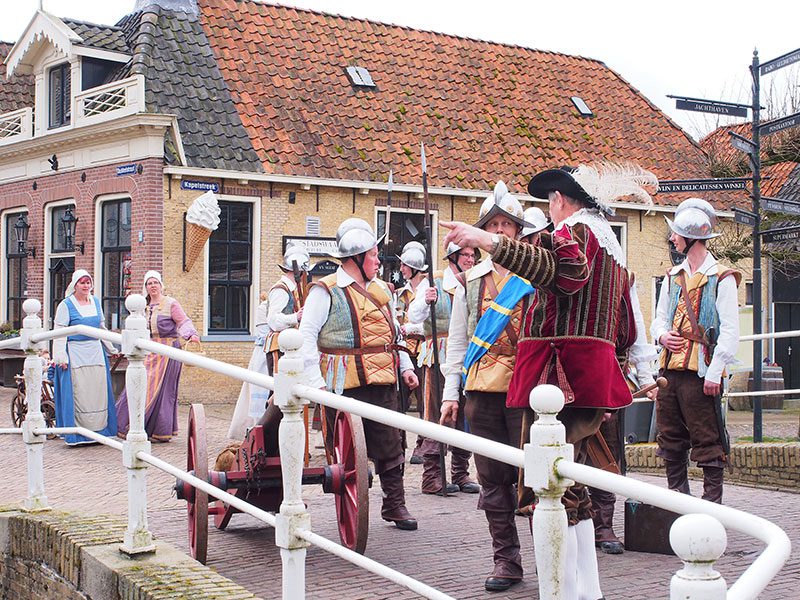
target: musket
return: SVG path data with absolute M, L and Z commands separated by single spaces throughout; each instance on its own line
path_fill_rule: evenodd
M 430 288 L 434 288 L 435 284 L 433 272 L 432 247 L 432 222 L 429 203 L 426 157 L 424 147 L 424 142 L 421 142 L 421 158 L 424 210 L 424 217 L 426 236 L 425 246 L 428 263 L 428 282 Z M 432 346 L 431 384 L 434 401 L 439 401 L 441 391 L 439 387 L 440 379 L 438 375 L 440 371 L 439 360 L 436 314 L 436 301 L 429 305 L 430 311 Z M 445 463 L 445 444 L 440 442 L 439 447 L 439 456 L 441 479 L 441 496 L 447 496 L 446 468 Z
M 387 283 L 391 283 L 391 269 L 388 269 L 388 262 L 387 257 L 391 244 L 390 231 L 393 184 L 393 171 L 390 169 L 387 188 L 387 202 L 385 223 L 384 232 L 383 250 L 384 260 L 384 278 Z

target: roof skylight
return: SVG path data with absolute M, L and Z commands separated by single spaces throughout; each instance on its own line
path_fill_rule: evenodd
M 576 108 L 582 116 L 594 116 L 592 111 L 584 100 L 580 97 L 576 96 L 572 96 L 571 100 Z
M 366 68 L 357 66 L 348 66 L 346 69 L 348 75 L 353 85 L 361 87 L 375 87 L 375 84 L 369 72 Z

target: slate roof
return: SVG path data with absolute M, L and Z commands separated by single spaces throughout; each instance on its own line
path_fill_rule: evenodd
M 523 192 L 531 174 L 546 167 L 600 160 L 631 160 L 653 171 L 662 179 L 708 178 L 706 156 L 699 146 L 623 78 L 598 60 L 464 38 L 364 20 L 243 0 L 198 0 L 203 28 L 264 170 L 269 173 L 384 182 L 392 167 L 395 183 L 420 183 L 419 144 L 425 141 L 431 185 L 465 189 L 490 189 L 499 178 L 505 180 L 513 191 Z M 348 66 L 367 67 L 377 87 L 354 88 L 345 72 Z M 580 117 L 569 97 L 580 96 L 594 112 L 595 117 Z M 676 204 L 687 195 L 657 195 L 657 204 Z
M 177 115 L 184 148 L 189 166 L 251 172 L 262 172 L 261 163 L 245 130 L 198 18 L 189 14 L 150 7 L 140 14 L 127 16 L 119 23 L 123 25 L 136 18 L 139 25 L 132 43 L 136 50 L 131 67 L 131 74 L 144 74 L 146 81 L 146 105 L 150 112 Z M 167 160 L 172 159 L 167 152 Z
M 129 53 L 130 49 L 126 37 L 126 32 L 121 28 L 113 26 L 95 24 L 64 18 L 60 19 L 78 35 L 84 40 L 76 45 L 124 53 Z
M 20 76 L 16 75 L 10 79 L 6 79 L 6 70 L 5 59 L 11 50 L 14 44 L 5 42 L 0 42 L 0 114 L 13 111 L 25 107 L 33 107 L 34 101 L 34 79 L 33 75 Z

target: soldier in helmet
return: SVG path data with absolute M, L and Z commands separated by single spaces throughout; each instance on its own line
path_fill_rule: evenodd
M 445 361 L 442 368 L 446 383 L 442 396 L 442 420 L 447 423 L 457 419 L 461 388 L 467 398 L 463 409 L 472 434 L 513 446 L 519 445 L 524 409 L 506 407 L 506 394 L 516 360 L 516 348 L 527 294 L 533 289 L 489 257 L 458 277 L 463 286 L 456 289 L 453 298 Z M 515 522 L 517 469 L 504 463 L 475 454 L 475 461 L 481 488 L 477 507 L 484 510 L 492 539 L 494 568 L 485 581 L 487 591 L 503 591 L 522 580 L 523 573 L 519 539 Z M 516 240 L 526 224 L 520 202 L 510 193 L 503 181 L 498 183 L 482 205 L 476 227 L 494 235 Z
M 397 315 L 405 345 L 412 361 L 415 366 L 415 372 L 421 381 L 422 370 L 417 365 L 417 361 L 420 345 L 425 340 L 422 325 L 410 322 L 408 318 L 408 308 L 416 296 L 418 287 L 425 279 L 428 268 L 425 248 L 420 242 L 411 241 L 404 246 L 400 256 L 400 272 L 406 284 L 396 294 L 396 301 Z M 422 464 L 422 445 L 425 438 L 418 435 L 416 444 L 410 460 L 411 464 Z M 416 396 L 417 410 L 421 416 L 425 415 L 422 397 L 422 390 L 424 386 L 420 386 L 414 392 Z M 409 407 L 402 405 L 401 409 L 404 413 Z M 412 391 L 410 391 L 404 396 L 408 399 Z
M 440 378 L 438 388 L 440 395 L 444 387 L 444 379 L 440 372 L 433 372 L 433 346 L 430 305 L 436 302 L 438 356 L 440 365 L 446 362 L 446 345 L 453 299 L 457 289 L 464 289 L 457 276 L 474 267 L 477 250 L 470 248 L 461 248 L 454 244 L 450 244 L 445 255 L 448 265 L 444 270 L 434 273 L 434 287 L 430 287 L 427 278 L 420 282 L 416 295 L 409 308 L 410 323 L 419 324 L 424 328 L 425 340 L 419 352 L 419 364 L 424 366 L 425 388 L 425 404 L 424 419 L 438 423 L 440 416 L 440 398 L 434 396 L 433 376 Z M 433 440 L 426 440 L 422 447 L 424 462 L 421 489 L 424 494 L 437 494 L 441 492 L 442 479 L 440 457 L 440 444 Z M 469 477 L 469 461 L 472 453 L 453 446 L 451 456 L 451 483 L 447 484 L 447 492 L 479 493 L 481 487 Z M 455 425 L 458 430 L 464 431 L 465 420 L 462 411 Z M 460 406 L 464 404 L 463 393 L 460 398 Z
M 658 455 L 664 458 L 669 489 L 689 493 L 687 453 L 691 448 L 689 457 L 703 469 L 703 498 L 720 504 L 722 499 L 724 467 L 727 463 L 727 437 L 720 411 L 721 380 L 725 366 L 733 361 L 739 340 L 737 288 L 741 280 L 741 273 L 720 264 L 706 248 L 706 241 L 719 236 L 714 231 L 716 215 L 712 206 L 705 200 L 694 198 L 683 201 L 677 208 L 674 220 L 666 219 L 671 231 L 670 240 L 678 251 L 687 256 L 683 262 L 669 270 L 660 291 L 656 315 L 651 327 L 654 341 L 663 347 L 659 360 L 662 374 L 669 384 L 659 395 L 657 407 Z
M 393 296 L 387 284 L 376 278 L 380 264 L 376 236 L 371 226 L 363 219 L 351 218 L 344 221 L 337 230 L 337 250 L 335 257 L 340 259 L 341 265 L 336 272 L 323 278 L 310 289 L 300 327 L 304 342 L 305 371 L 309 384 L 391 410 L 398 410 L 396 367 L 397 333 Z M 383 491 L 382 518 L 405 530 L 417 530 L 417 521 L 406 508 L 403 481 L 404 455 L 400 429 L 365 419 L 364 425 L 368 457 L 372 460 Z M 400 375 L 410 389 L 416 388 L 419 382 L 406 352 L 400 352 Z M 329 427 L 333 422 L 333 411 L 326 409 Z
M 282 263 L 277 266 L 284 272 L 260 304 L 256 312 L 256 328 L 258 332 L 255 349 L 248 368 L 270 375 L 274 375 L 274 367 L 279 355 L 278 334 L 285 329 L 298 327 L 302 315 L 302 290 L 303 282 L 298 283 L 292 275 L 296 266 L 299 275 L 304 279 L 310 267 L 310 257 L 305 245 L 290 242 L 286 247 Z M 247 429 L 251 428 L 264 413 L 271 393 L 267 390 L 244 382 L 235 407 L 228 435 L 232 439 L 243 439 Z
M 520 236 L 520 240 L 533 244 L 537 243 L 539 238 L 539 234 L 548 227 L 550 223 L 543 211 L 537 207 L 530 207 L 523 212 L 523 218 L 529 225 L 523 228 Z

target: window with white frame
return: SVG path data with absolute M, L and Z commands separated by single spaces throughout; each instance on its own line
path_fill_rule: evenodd
M 6 275 L 5 287 L 6 291 L 6 321 L 15 329 L 21 329 L 23 317 L 22 304 L 26 298 L 27 266 L 27 254 L 17 241 L 15 226 L 20 217 L 27 217 L 27 212 L 6 213 L 4 228 L 6 239 L 5 251 Z
M 102 229 L 100 239 L 102 278 L 102 290 L 98 294 L 101 298 L 106 324 L 109 329 L 116 330 L 121 328 L 128 313 L 124 303 L 125 299 L 131 290 L 131 200 L 127 198 L 104 201 L 101 208 L 101 221 Z
M 253 204 L 246 202 L 219 201 L 220 212 L 220 224 L 212 234 L 209 241 L 208 277 L 209 295 L 209 317 L 208 330 L 209 334 L 237 333 L 250 333 L 250 299 L 253 280 L 252 256 L 253 236 Z
M 48 313 L 50 321 L 50 327 L 52 327 L 56 309 L 58 305 L 64 298 L 66 290 L 75 269 L 75 254 L 74 241 L 70 242 L 67 238 L 64 222 L 64 217 L 68 209 L 75 210 L 75 205 L 71 203 L 57 205 L 49 209 L 49 252 L 46 260 L 48 283 L 49 309 Z
M 50 129 L 61 127 L 69 124 L 71 119 L 71 68 L 69 63 L 62 63 L 51 68 L 48 73 L 49 97 L 49 112 L 48 121 Z

